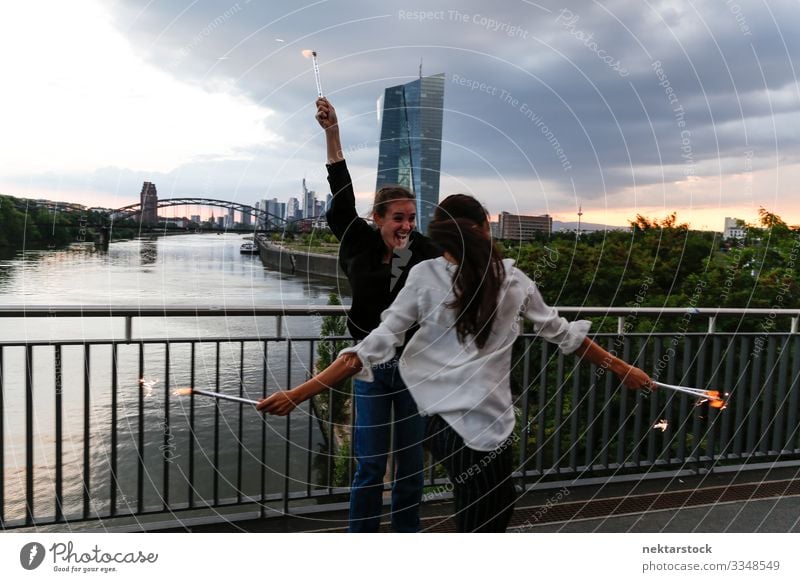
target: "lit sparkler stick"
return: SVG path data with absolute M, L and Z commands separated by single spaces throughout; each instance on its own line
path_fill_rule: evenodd
M 318 93 L 318 97 L 322 97 L 323 93 L 321 84 L 320 75 L 317 59 L 317 53 L 313 50 L 308 49 L 301 52 L 305 58 L 311 58 L 313 65 L 313 69 L 315 77 L 316 85 Z
M 710 406 L 721 409 L 726 407 L 725 399 L 721 396 L 719 391 L 715 390 L 707 390 L 668 384 L 657 382 L 653 383 L 658 387 L 665 388 L 684 393 L 708 400 Z
M 260 401 L 223 394 L 217 392 L 188 388 L 175 390 L 174 394 L 178 396 L 188 395 L 192 394 L 206 396 L 219 399 L 253 405 L 257 405 Z

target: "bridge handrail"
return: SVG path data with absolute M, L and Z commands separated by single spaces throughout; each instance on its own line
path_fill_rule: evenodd
M 163 304 L 158 305 L 40 305 L 9 304 L 0 307 L 0 317 L 153 317 L 176 316 L 300 316 L 345 314 L 349 309 L 350 305 L 291 305 L 271 304 L 260 306 L 199 305 L 195 306 Z M 800 309 L 742 308 L 668 307 L 613 307 L 557 306 L 559 313 L 566 316 L 580 315 L 597 316 L 623 316 L 640 315 L 674 317 L 680 317 L 689 314 L 706 317 L 727 316 L 749 316 L 770 315 L 774 317 L 800 317 Z
M 125 340 L 132 341 L 133 318 L 174 317 L 276 317 L 278 334 L 282 328 L 282 319 L 286 316 L 315 316 L 346 315 L 350 306 L 346 305 L 291 306 L 287 305 L 244 306 L 204 305 L 191 306 L 166 304 L 147 306 L 113 305 L 7 305 L 0 308 L 0 318 L 55 317 L 75 318 L 80 317 L 125 318 Z M 706 308 L 700 307 L 670 308 L 648 307 L 585 307 L 567 306 L 558 308 L 560 314 L 573 318 L 581 316 L 592 317 L 617 317 L 617 335 L 626 335 L 626 317 L 633 316 L 676 318 L 688 315 L 706 317 L 708 322 L 707 333 L 716 333 L 716 322 L 718 317 L 730 317 L 765 316 L 773 320 L 778 317 L 791 317 L 789 333 L 800 333 L 800 309 L 742 308 Z M 772 324 L 766 331 L 780 332 Z

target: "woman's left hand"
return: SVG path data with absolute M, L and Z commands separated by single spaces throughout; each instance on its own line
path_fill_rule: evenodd
M 620 374 L 620 378 L 625 386 L 630 389 L 644 389 L 651 390 L 655 389 L 655 384 L 646 372 L 634 366 L 630 366 L 628 370 L 624 374 Z
M 301 401 L 294 392 L 293 390 L 278 392 L 262 400 L 256 405 L 256 410 L 279 416 L 286 416 L 299 405 Z

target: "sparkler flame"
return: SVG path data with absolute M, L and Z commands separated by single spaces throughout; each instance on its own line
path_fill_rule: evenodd
M 307 49 L 302 51 L 302 55 L 306 58 L 311 58 L 316 57 L 316 51 L 310 50 L 311 49 Z
M 657 386 L 665 388 L 695 396 L 701 399 L 694 406 L 698 406 L 708 401 L 710 407 L 717 408 L 721 410 L 727 408 L 727 393 L 720 395 L 720 391 L 716 390 L 706 390 L 695 388 L 666 384 L 660 382 L 656 382 Z
M 148 397 L 152 394 L 154 386 L 160 382 L 158 378 L 152 380 L 148 380 L 144 378 L 140 378 L 139 383 L 144 393 L 144 397 Z
M 189 395 L 192 393 L 193 389 L 191 388 L 182 388 L 180 389 L 176 389 L 173 393 L 173 395 L 178 396 L 182 396 Z
M 669 424 L 667 419 L 662 419 L 655 423 L 652 428 L 655 429 L 660 429 L 663 433 L 668 428 Z

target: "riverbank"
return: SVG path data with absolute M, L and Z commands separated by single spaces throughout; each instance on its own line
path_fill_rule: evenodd
M 256 241 L 263 266 L 288 274 L 303 274 L 346 282 L 347 278 L 339 265 L 338 256 L 334 255 L 306 252 L 284 247 L 278 244 L 272 243 L 262 236 L 257 236 Z

